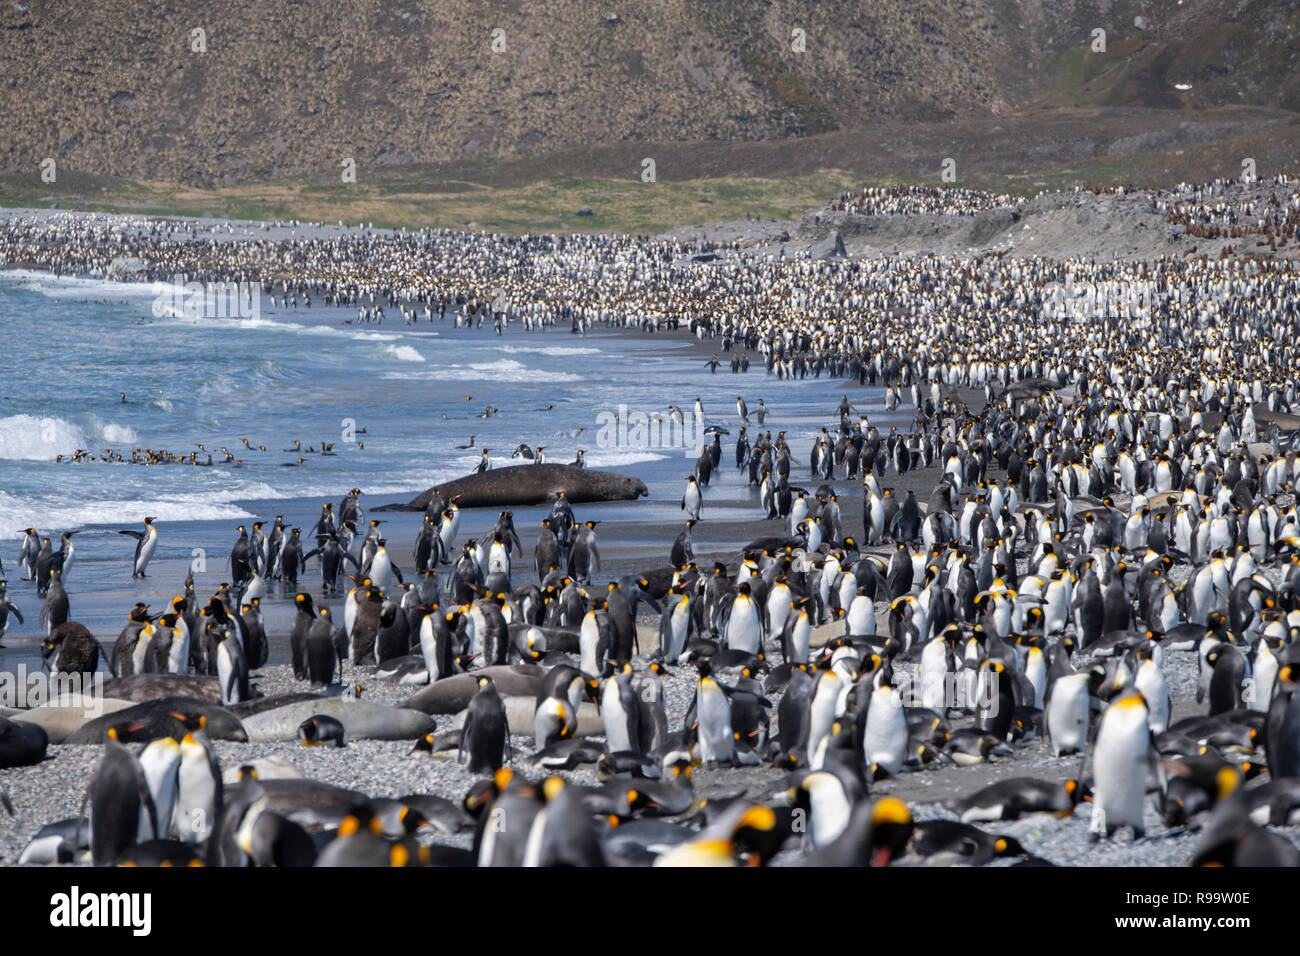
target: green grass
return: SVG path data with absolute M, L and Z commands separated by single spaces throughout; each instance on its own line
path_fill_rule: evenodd
M 446 183 L 407 173 L 391 180 L 366 184 L 285 183 L 202 190 L 170 184 L 123 182 L 109 187 L 75 188 L 70 184 L 46 185 L 16 178 L 0 179 L 0 205 L 77 208 L 94 210 L 254 219 L 290 219 L 373 223 L 385 227 L 477 227 L 500 232 L 560 231 L 657 233 L 682 224 L 739 219 L 750 213 L 771 218 L 798 218 L 810 207 L 820 205 L 844 189 L 860 184 L 859 176 L 832 169 L 790 178 L 724 178 L 652 183 L 583 177 L 548 177 L 508 188 L 465 182 Z M 591 208 L 591 216 L 576 215 L 582 207 Z

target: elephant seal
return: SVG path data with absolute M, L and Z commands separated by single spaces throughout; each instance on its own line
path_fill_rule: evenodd
M 281 707 L 305 701 L 315 701 L 324 699 L 323 695 L 309 692 L 296 692 L 288 694 L 259 698 L 230 705 L 227 709 L 237 716 L 241 721 L 245 721 L 252 716 Z
M 0 717 L 0 769 L 27 766 L 39 763 L 45 759 L 49 738 L 44 728 L 36 724 L 23 721 Z
M 292 703 L 249 716 L 243 723 L 251 742 L 293 741 L 298 739 L 298 727 L 308 718 L 321 715 L 331 717 L 342 723 L 349 739 L 407 740 L 414 739 L 432 731 L 435 720 L 420 710 L 390 707 L 365 701 L 336 698 L 321 698 Z
M 109 727 L 125 725 L 128 729 L 126 733 L 119 733 L 119 742 L 143 742 L 167 735 L 179 740 L 187 733 L 186 725 L 174 715 L 179 713 L 191 716 L 203 716 L 206 722 L 205 729 L 211 739 L 247 742 L 249 738 L 240 720 L 224 708 L 206 701 L 177 697 L 168 697 L 134 705 L 88 722 L 68 736 L 65 744 L 102 744 L 107 738 Z
M 649 493 L 643 480 L 634 477 L 558 464 L 542 464 L 502 467 L 463 477 L 429 489 L 406 505 L 388 505 L 375 510 L 400 510 L 423 511 L 436 492 L 463 508 L 539 505 L 553 502 L 562 491 L 571 503 L 624 500 L 635 500 Z
M 215 677 L 177 674 L 149 673 L 111 679 L 104 682 L 104 694 L 108 697 L 144 703 L 151 700 L 173 697 L 219 704 L 222 698 L 219 679 Z
M 511 666 L 493 666 L 444 678 L 422 689 L 403 702 L 400 706 L 432 715 L 457 713 L 466 709 L 471 699 L 479 689 L 477 681 L 480 676 L 490 676 L 502 696 L 535 696 L 545 674 L 544 670 L 535 666 L 515 665 Z

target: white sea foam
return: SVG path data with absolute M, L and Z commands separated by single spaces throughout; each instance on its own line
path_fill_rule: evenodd
M 583 355 L 600 354 L 600 349 L 588 347 L 564 346 L 502 346 L 497 350 L 506 353 L 514 353 L 537 354 L 561 356 L 566 355 Z
M 139 438 L 133 429 L 127 426 L 110 423 L 102 428 L 102 437 L 104 441 L 120 444 L 134 444 Z
M 579 376 L 569 373 L 546 371 L 530 368 L 522 363 L 511 359 L 498 359 L 489 361 L 452 365 L 416 373 L 406 372 L 386 372 L 382 377 L 392 380 L 480 381 L 502 383 L 525 382 L 544 382 L 548 384 L 579 381 Z
M 56 276 L 48 272 L 37 270 L 16 269 L 3 271 L 3 277 L 20 285 L 24 288 L 36 291 L 48 297 L 61 299 L 76 298 L 97 299 L 118 298 L 152 299 L 156 295 L 152 282 L 125 282 L 88 277 Z
M 245 519 L 255 516 L 227 499 L 224 492 L 173 495 L 149 500 L 89 500 L 84 496 L 61 501 L 19 498 L 0 491 L 0 537 L 14 537 L 24 528 L 35 526 L 44 533 L 93 525 L 111 525 L 125 527 L 139 523 L 144 516 L 154 516 L 161 526 L 169 521 L 191 521 Z
M 40 461 L 53 460 L 60 454 L 70 455 L 76 450 L 101 441 L 121 445 L 130 445 L 138 440 L 135 431 L 128 426 L 112 423 L 102 426 L 93 426 L 89 432 L 76 424 L 58 417 L 21 414 L 0 418 L 0 459 Z
M 668 454 L 650 451 L 621 451 L 612 449 L 608 450 L 595 449 L 587 451 L 584 457 L 589 466 L 599 468 L 609 467 L 663 460 L 669 458 Z
M 425 362 L 425 358 L 418 350 L 411 346 L 407 345 L 401 345 L 397 346 L 389 346 L 385 347 L 385 352 L 398 361 L 404 362 L 421 363 Z

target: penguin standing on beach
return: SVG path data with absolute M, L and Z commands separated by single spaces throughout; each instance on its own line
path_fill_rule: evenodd
M 316 619 L 315 608 L 310 594 L 302 592 L 295 596 L 296 615 L 290 639 L 291 659 L 293 674 L 296 679 L 306 679 L 308 675 L 307 664 L 307 639 Z
M 633 673 L 630 665 L 625 665 L 620 672 L 607 678 L 602 693 L 600 709 L 605 729 L 607 753 L 636 752 L 640 750 L 640 738 L 638 697 L 633 685 Z
M 222 696 L 222 706 L 241 703 L 249 698 L 249 680 L 247 660 L 242 646 L 236 634 L 233 624 L 225 626 L 216 649 L 217 670 Z
M 239 536 L 231 551 L 230 558 L 231 579 L 237 587 L 252 575 L 254 557 L 251 543 L 245 526 L 241 525 L 237 528 Z
M 711 670 L 706 662 L 700 665 L 700 676 L 697 686 L 695 704 L 695 734 L 698 744 L 698 759 L 707 764 L 729 764 L 734 761 L 735 747 L 731 717 L 731 704 L 723 688 L 711 674 Z
M 157 832 L 155 809 L 144 771 L 135 755 L 116 739 L 116 731 L 111 728 L 86 796 L 90 805 L 89 822 L 91 856 L 94 866 L 106 866 L 114 864 L 121 853 L 143 839 L 146 832 Z
M 1141 839 L 1145 833 L 1143 818 L 1148 772 L 1154 765 L 1158 770 L 1149 722 L 1150 716 L 1146 702 L 1141 693 L 1135 691 L 1114 699 L 1103 713 L 1091 755 L 1094 800 L 1090 834 L 1092 839 L 1109 838 L 1120 826 L 1132 827 L 1135 839 Z
M 18 559 L 18 566 L 23 570 L 25 575 L 24 580 L 31 581 L 36 579 L 36 562 L 41 549 L 41 540 L 36 528 L 28 528 L 23 531 L 24 536 Z
M 599 573 L 599 555 L 596 545 L 596 535 L 595 528 L 599 521 L 586 521 L 574 536 L 569 558 L 569 574 L 579 581 L 585 583 L 591 581 L 594 575 Z
M 0 579 L 0 640 L 4 639 L 9 623 L 9 618 L 11 614 L 16 617 L 20 624 L 25 623 L 21 611 L 12 601 L 7 592 L 7 581 Z
M 67 621 L 69 617 L 69 601 L 68 596 L 63 586 L 60 572 L 53 570 L 40 615 L 40 626 L 47 636 L 51 634 L 55 628 Z
M 481 676 L 477 679 L 479 689 L 471 699 L 468 706 L 460 740 L 459 762 L 466 763 L 469 771 L 475 774 L 491 774 L 502 767 L 508 745 L 508 728 L 505 707 L 491 677 Z
M 189 731 L 181 741 L 181 762 L 178 778 L 179 784 L 174 820 L 178 837 L 183 843 L 197 844 L 204 842 L 212 833 L 222 813 L 224 788 L 220 769 L 210 738 L 204 729 L 205 719 L 200 716 L 197 720 L 185 722 Z
M 145 526 L 145 531 L 121 530 L 117 533 L 135 538 L 137 542 L 133 563 L 132 578 L 143 578 L 148 565 L 156 550 L 158 541 L 158 533 L 153 524 L 155 517 L 146 517 L 142 520 Z

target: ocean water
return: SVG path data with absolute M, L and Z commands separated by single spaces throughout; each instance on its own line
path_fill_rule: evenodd
M 663 522 L 663 538 L 645 543 L 646 552 L 664 556 L 683 519 L 677 502 L 697 451 L 638 445 L 609 424 L 614 415 L 664 413 L 673 402 L 690 414 L 698 395 L 709 423 L 725 426 L 723 482 L 728 497 L 754 500 L 726 514 L 738 519 L 756 515 L 757 500 L 734 470 L 737 394 L 754 407 L 760 395 L 773 410 L 766 427 L 786 430 L 797 458 L 803 459 L 818 427 L 831 423 L 842 392 L 884 425 L 879 392 L 832 379 L 779 382 L 753 354 L 749 374 L 710 373 L 697 347 L 680 338 L 598 330 L 576 337 L 566 327 L 533 333 L 511 326 L 499 338 L 490 328 L 456 329 L 450 319 L 406 327 L 395 308 L 382 325 L 346 326 L 355 308 L 277 308 L 264 296 L 256 319 L 156 316 L 151 285 L 0 271 L 0 318 L 8 373 L 0 390 L 0 553 L 11 594 L 27 621 L 12 620 L 5 641 L 11 655 L 31 656 L 41 602 L 15 566 L 22 529 L 32 525 L 58 545 L 59 532 L 76 529 L 74 563 L 67 580 L 73 619 L 87 624 L 101 641 L 112 642 L 135 599 L 161 607 L 178 593 L 188 567 L 201 556 L 200 594 L 229 579 L 228 556 L 238 526 L 284 514 L 287 524 L 309 530 L 326 500 L 337 503 L 351 487 L 361 487 L 363 507 L 409 500 L 432 485 L 470 472 L 487 446 L 497 466 L 507 465 L 517 444 L 545 445 L 547 461 L 568 464 L 583 447 L 589 467 L 638 475 L 650 489 L 649 500 L 580 506 L 579 519 Z M 129 453 L 132 448 L 164 449 L 217 462 L 212 467 L 57 462 L 80 449 Z M 129 579 L 134 541 L 116 530 L 139 528 L 145 515 L 155 516 L 161 542 L 145 583 Z M 516 509 L 516 523 L 530 562 L 535 528 L 547 509 Z M 389 513 L 389 537 L 410 542 L 420 516 Z M 461 538 L 491 527 L 495 510 L 466 511 Z M 294 452 L 295 438 L 305 447 L 334 442 L 333 456 Z M 287 604 L 267 609 L 272 629 L 292 614 Z M 244 462 L 241 468 L 222 463 L 224 447 Z M 303 581 L 319 583 L 314 566 Z

